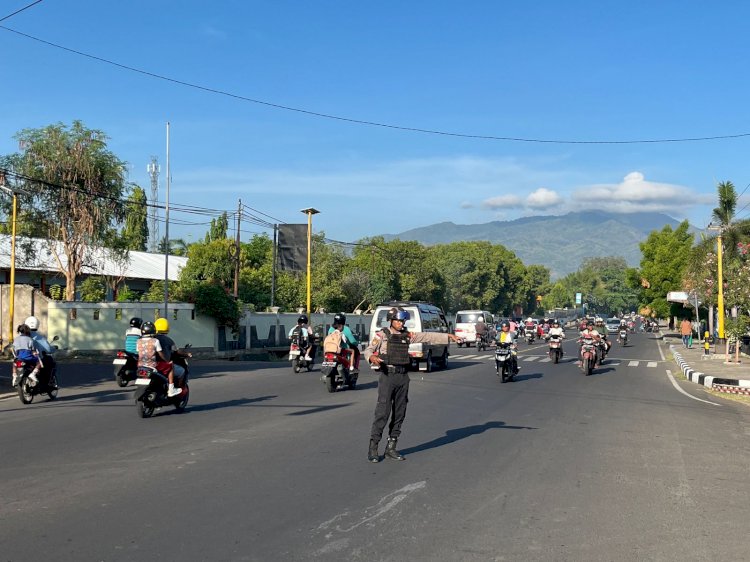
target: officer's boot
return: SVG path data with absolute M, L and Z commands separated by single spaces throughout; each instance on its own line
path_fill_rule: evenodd
M 396 449 L 397 439 L 393 438 L 389 438 L 387 444 L 385 452 L 385 456 L 391 459 L 400 461 L 405 460 L 405 457 L 400 454 Z
M 368 455 L 368 461 L 376 464 L 380 460 L 378 452 L 378 442 L 371 439 L 370 441 Z

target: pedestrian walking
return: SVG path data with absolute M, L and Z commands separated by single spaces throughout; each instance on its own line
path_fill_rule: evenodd
M 384 428 L 390 417 L 388 441 L 385 452 L 385 457 L 400 461 L 406 459 L 395 449 L 407 409 L 409 382 L 408 369 L 411 363 L 409 352 L 409 343 L 418 343 L 447 344 L 451 341 L 458 342 L 462 339 L 450 333 L 420 332 L 406 332 L 406 322 L 410 317 L 409 312 L 400 307 L 392 307 L 385 316 L 390 325 L 375 333 L 364 353 L 366 360 L 380 371 L 378 383 L 378 398 L 371 431 L 367 461 L 375 463 L 380 461 L 378 448 Z
M 684 348 L 690 348 L 690 338 L 692 334 L 692 325 L 690 321 L 686 318 L 684 318 L 681 323 L 680 327 L 683 344 Z

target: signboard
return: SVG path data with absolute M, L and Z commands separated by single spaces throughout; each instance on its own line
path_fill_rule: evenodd
M 684 303 L 689 300 L 689 296 L 687 292 L 679 291 L 673 291 L 667 293 L 667 299 L 669 302 Z
M 578 305 L 582 304 L 582 293 L 578 292 L 575 297 L 575 303 Z

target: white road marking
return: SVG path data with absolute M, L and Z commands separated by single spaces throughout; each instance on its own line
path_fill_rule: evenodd
M 522 358 L 522 360 L 528 362 L 536 360 L 539 356 L 526 356 Z
M 657 367 L 657 362 L 653 361 L 655 362 L 649 362 L 647 363 L 647 367 L 652 368 Z
M 681 388 L 673 376 L 670 370 L 666 370 L 667 375 L 675 389 L 686 396 L 692 399 L 709 404 L 721 407 L 721 404 L 716 403 L 701 399 L 691 395 Z
M 622 363 L 618 362 L 613 362 L 607 361 L 607 365 L 610 366 L 618 366 Z
M 629 367 L 638 367 L 639 365 L 639 361 L 630 361 L 628 364 Z
M 540 363 L 546 362 L 550 362 L 551 360 L 551 358 L 549 357 L 545 357 L 539 360 Z
M 467 355 L 459 356 L 463 359 L 472 359 L 476 357 L 476 355 L 472 355 Z

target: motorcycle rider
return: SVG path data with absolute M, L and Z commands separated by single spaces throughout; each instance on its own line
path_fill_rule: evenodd
M 147 321 L 142 324 L 141 330 L 142 336 L 137 342 L 138 354 L 138 368 L 145 367 L 156 370 L 158 365 L 166 363 L 166 358 L 162 349 L 160 340 L 156 336 L 156 329 L 153 322 Z M 181 389 L 176 389 L 171 379 L 168 389 L 168 395 L 173 396 L 181 392 Z
M 29 328 L 26 324 L 22 324 L 17 327 L 18 336 L 14 338 L 13 345 L 13 351 L 16 359 L 20 360 L 29 365 L 34 365 L 34 370 L 29 374 L 29 378 L 35 385 L 38 381 L 37 375 L 40 369 L 40 362 L 38 353 L 34 341 L 31 337 L 31 333 Z M 15 387 L 18 385 L 18 377 L 14 369 L 13 373 L 12 386 Z
M 476 338 L 477 344 L 480 340 L 480 339 L 487 343 L 488 329 L 487 325 L 483 316 L 479 316 L 475 324 L 475 328 Z
M 378 398 L 372 426 L 368 452 L 368 462 L 379 463 L 378 446 L 385 426 L 390 418 L 388 443 L 384 455 L 393 460 L 404 460 L 403 456 L 397 451 L 396 446 L 405 416 L 408 399 L 409 379 L 408 371 L 411 361 L 409 350 L 409 343 L 427 343 L 447 345 L 450 341 L 461 342 L 461 338 L 449 333 L 425 332 L 407 332 L 405 324 L 410 318 L 409 312 L 400 307 L 392 307 L 385 316 L 390 325 L 372 335 L 372 340 L 364 352 L 366 360 L 380 371 L 378 383 Z
M 517 345 L 515 341 L 515 334 L 510 328 L 510 322 L 504 321 L 501 326 L 501 332 L 497 334 L 497 344 L 507 343 L 511 345 L 512 369 L 515 376 L 520 371 L 520 367 L 518 366 L 517 353 Z
M 329 329 L 328 334 L 332 334 L 335 330 L 341 330 L 341 347 L 343 351 L 350 355 L 350 372 L 358 372 L 360 359 L 359 342 L 350 329 L 346 324 L 346 317 L 344 313 L 338 313 L 334 315 L 332 326 Z
M 584 339 L 591 339 L 595 342 L 596 360 L 596 364 L 601 364 L 601 360 L 603 359 L 603 354 L 601 348 L 600 348 L 602 340 L 601 336 L 595 327 L 594 322 L 588 321 L 585 329 L 580 334 L 580 338 L 578 341 L 579 345 L 578 366 L 582 366 L 581 351 Z
M 137 355 L 137 341 L 141 336 L 141 331 L 142 319 L 137 317 L 130 318 L 129 327 L 126 331 L 125 336 L 125 351 L 130 354 Z
M 31 337 L 40 356 L 43 358 L 41 372 L 48 380 L 53 371 L 55 364 L 53 356 L 54 349 L 45 336 L 38 331 L 39 325 L 39 320 L 33 315 L 26 318 L 24 324 L 29 327 L 31 333 Z
M 553 318 L 552 325 L 549 330 L 548 335 L 550 337 L 554 336 L 558 336 L 564 340 L 565 336 L 563 329 L 560 325 L 559 321 Z M 560 348 L 560 358 L 564 354 L 562 346 Z
M 168 336 L 169 330 L 169 324 L 167 319 L 160 317 L 155 321 L 154 326 L 157 340 L 159 341 L 164 359 L 164 362 L 157 362 L 157 370 L 163 373 L 167 373 L 169 386 L 168 387 L 168 397 L 179 395 L 182 391 L 181 387 L 175 387 L 174 382 L 175 378 L 182 379 L 185 372 L 182 366 L 174 363 L 173 356 L 180 353 L 174 341 Z M 188 358 L 193 355 L 187 353 Z
M 303 314 L 297 318 L 297 326 L 291 328 L 288 335 L 291 340 L 295 337 L 295 332 L 299 332 L 299 339 L 298 344 L 301 350 L 305 350 L 305 360 L 312 361 L 313 357 L 314 349 L 312 349 L 312 341 L 314 337 L 308 325 L 308 316 Z
M 603 341 L 604 348 L 604 352 L 601 359 L 603 360 L 605 355 L 608 353 L 611 348 L 612 342 L 608 338 L 608 330 L 605 324 L 603 319 L 600 317 L 596 317 L 595 322 L 596 331 L 598 332 L 600 336 Z

